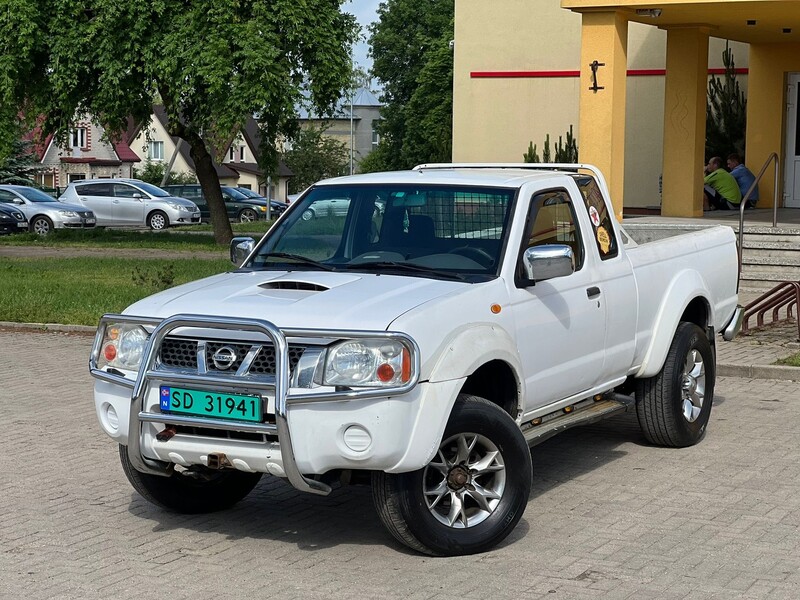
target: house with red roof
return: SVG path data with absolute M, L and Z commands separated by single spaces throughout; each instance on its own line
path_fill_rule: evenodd
M 88 120 L 78 120 L 68 134 L 66 147 L 59 147 L 52 134 L 45 137 L 34 144 L 34 151 L 43 168 L 36 174 L 36 183 L 46 188 L 65 188 L 70 182 L 85 179 L 121 177 L 132 177 L 134 165 L 141 161 L 140 157 L 132 150 L 124 139 L 111 140 L 106 137 L 104 128 Z

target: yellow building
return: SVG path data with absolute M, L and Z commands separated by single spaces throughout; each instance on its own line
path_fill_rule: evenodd
M 706 89 L 709 72 L 721 72 L 725 40 L 729 40 L 748 95 L 746 154 L 748 166 L 756 173 L 774 151 L 781 171 L 779 202 L 786 207 L 800 207 L 800 134 L 797 115 L 800 83 L 800 0 L 665 0 L 660 2 L 585 0 L 456 0 L 454 79 L 453 161 L 520 161 L 531 140 L 540 147 L 547 133 L 552 141 L 574 124 L 582 162 L 597 164 L 607 176 L 618 214 L 625 207 L 661 206 L 662 214 L 676 216 L 702 215 L 702 170 L 704 159 Z M 759 206 L 772 206 L 773 178 L 770 171 L 761 181 Z

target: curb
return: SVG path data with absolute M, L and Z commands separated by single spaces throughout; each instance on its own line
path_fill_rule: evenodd
M 751 379 L 766 379 L 789 380 L 795 381 L 800 380 L 800 368 L 796 367 L 777 365 L 741 365 L 717 364 L 716 371 L 717 376 L 746 378 Z
M 49 323 L 22 323 L 16 322 L 0 321 L 0 329 L 8 329 L 22 331 L 26 331 L 66 333 L 93 334 L 97 331 L 97 327 L 89 326 L 65 324 Z

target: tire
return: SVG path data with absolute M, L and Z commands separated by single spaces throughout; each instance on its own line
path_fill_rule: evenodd
M 473 554 L 489 550 L 505 538 L 514 528 L 525 510 L 531 488 L 532 468 L 530 451 L 519 428 L 512 418 L 498 406 L 482 398 L 461 394 L 456 402 L 447 425 L 436 457 L 425 468 L 402 474 L 372 473 L 372 495 L 380 519 L 392 535 L 403 544 L 423 554 L 446 556 Z M 484 473 L 476 476 L 475 467 L 483 461 Z M 464 498 L 460 512 L 452 512 Z
M 302 220 L 307 221 L 313 220 L 315 217 L 315 213 L 313 209 L 308 209 L 303 212 L 301 216 Z
M 239 223 L 245 223 L 257 221 L 258 217 L 257 213 L 253 210 L 248 208 L 249 209 L 243 209 L 239 214 Z
M 681 322 L 676 331 L 662 369 L 656 376 L 637 381 L 636 398 L 636 411 L 640 426 L 649 443 L 670 447 L 688 447 L 701 441 L 710 417 L 715 380 L 715 364 L 713 351 L 704 331 L 693 323 Z
M 151 230 L 158 231 L 166 229 L 169 225 L 169 220 L 167 214 L 159 210 L 155 210 L 148 215 L 147 220 L 147 225 Z
M 197 478 L 186 474 L 175 472 L 169 477 L 147 474 L 137 471 L 129 461 L 126 446 L 120 445 L 119 452 L 121 463 L 126 476 L 135 490 L 148 501 L 170 511 L 187 514 L 209 513 L 229 508 L 242 499 L 256 486 L 261 477 L 262 473 L 249 473 L 233 470 L 211 471 L 200 472 Z
M 42 215 L 39 215 L 34 217 L 29 226 L 31 232 L 42 236 L 47 235 L 53 232 L 54 228 L 52 220 L 47 217 Z

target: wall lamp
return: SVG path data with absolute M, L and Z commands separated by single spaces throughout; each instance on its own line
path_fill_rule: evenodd
M 642 8 L 640 9 L 636 9 L 637 16 L 641 16 L 655 18 L 660 17 L 662 13 L 662 8 Z

